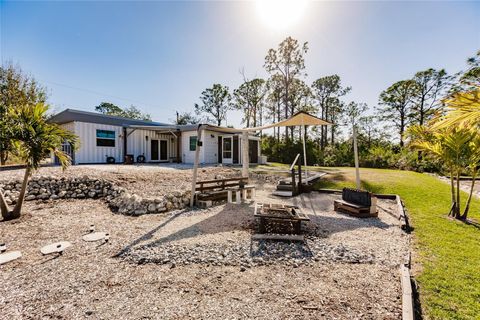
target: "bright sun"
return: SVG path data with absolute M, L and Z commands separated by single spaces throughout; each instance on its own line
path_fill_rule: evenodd
M 284 29 L 290 26 L 299 20 L 304 13 L 307 2 L 306 0 L 256 0 L 256 7 L 258 14 L 265 24 L 274 29 Z

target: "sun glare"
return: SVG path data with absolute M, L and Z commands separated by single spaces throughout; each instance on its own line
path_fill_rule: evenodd
M 256 0 L 256 6 L 257 12 L 262 21 L 271 28 L 276 29 L 284 29 L 299 21 L 304 13 L 307 2 L 306 0 Z

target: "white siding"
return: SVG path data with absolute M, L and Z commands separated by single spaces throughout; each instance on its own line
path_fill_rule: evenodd
M 151 161 L 151 139 L 160 140 L 167 140 L 167 160 L 173 157 L 176 157 L 176 140 L 175 136 L 169 133 L 165 134 L 156 132 L 151 130 L 138 129 L 134 131 L 128 136 L 132 129 L 127 129 L 127 154 L 134 154 L 134 160 L 135 162 L 138 155 L 144 155 L 146 158 L 146 162 Z M 148 137 L 148 140 L 145 138 Z
M 181 144 L 182 160 L 184 163 L 188 163 L 192 164 L 194 163 L 195 155 L 195 151 L 190 151 L 190 137 L 193 136 L 197 136 L 197 131 L 183 131 L 181 135 Z M 203 156 L 202 147 L 200 154 L 200 163 L 203 163 Z
M 200 152 L 200 164 L 213 164 L 218 163 L 218 136 L 229 137 L 234 137 L 230 134 L 223 134 L 218 132 L 210 131 L 204 131 L 203 142 L 203 146 Z M 195 157 L 195 151 L 189 151 L 189 140 L 191 136 L 197 136 L 197 131 L 183 131 L 181 138 L 181 142 L 182 162 L 184 163 L 193 164 Z M 239 136 L 239 164 L 243 163 L 242 162 L 242 154 L 241 150 L 242 140 L 241 135 L 237 135 Z M 255 137 L 250 137 L 249 140 L 259 140 L 259 138 Z M 260 140 L 259 143 L 259 148 L 258 153 L 260 158 L 261 153 L 260 149 Z M 232 159 L 229 159 L 230 163 L 233 158 L 233 149 L 232 151 Z M 224 163 L 228 163 L 225 160 Z
M 116 126 L 92 123 L 79 122 L 75 122 L 75 134 L 80 138 L 80 146 L 75 155 L 75 164 L 88 163 L 105 163 L 107 155 L 115 158 L 116 162 L 123 162 L 123 136 L 123 131 L 121 126 Z M 115 147 L 98 147 L 96 144 L 96 129 L 105 130 L 110 130 L 115 132 Z
M 210 131 L 205 131 L 205 136 L 203 139 L 204 143 L 203 144 L 202 150 L 203 154 L 203 163 L 210 164 L 214 164 L 218 162 L 218 135 L 220 135 L 216 132 Z

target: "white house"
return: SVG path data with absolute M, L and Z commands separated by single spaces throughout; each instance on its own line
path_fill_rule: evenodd
M 80 148 L 72 154 L 70 145 L 64 145 L 63 149 L 71 155 L 73 164 L 103 163 L 112 162 L 121 163 L 125 161 L 127 155 L 133 158 L 133 162 L 172 162 L 193 164 L 197 139 L 197 130 L 200 125 L 174 125 L 149 121 L 137 120 L 91 112 L 69 109 L 52 116 L 50 121 L 58 124 L 77 135 L 80 141 Z M 240 132 L 227 128 L 210 125 L 204 125 L 205 129 L 200 154 L 200 164 L 241 164 L 242 160 L 241 151 L 242 137 Z M 261 158 L 260 137 L 249 135 L 249 158 L 251 163 L 258 163 Z

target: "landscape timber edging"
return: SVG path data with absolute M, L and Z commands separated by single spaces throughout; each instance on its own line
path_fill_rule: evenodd
M 414 320 L 415 316 L 414 291 L 412 287 L 412 278 L 410 269 L 411 267 L 411 259 L 410 244 L 408 252 L 404 262 L 400 267 L 400 273 L 402 292 L 402 320 Z M 375 194 L 376 198 L 395 200 L 397 205 L 397 214 L 399 214 L 395 217 L 401 221 L 401 229 L 410 234 L 410 228 L 408 215 L 400 196 L 393 194 Z M 341 194 L 343 190 L 333 189 L 320 189 L 316 192 L 331 194 Z

